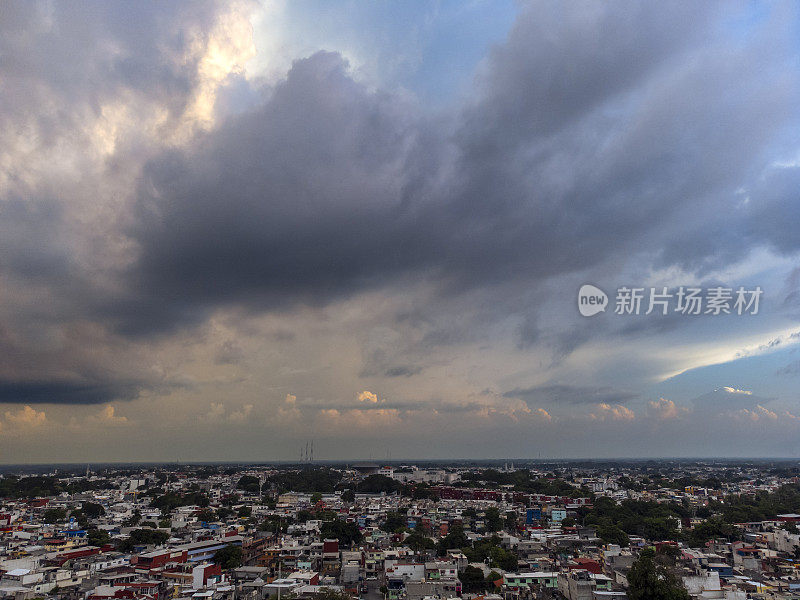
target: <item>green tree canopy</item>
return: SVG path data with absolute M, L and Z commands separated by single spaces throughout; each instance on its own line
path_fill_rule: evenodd
M 240 566 L 242 562 L 242 549 L 239 545 L 230 544 L 216 551 L 213 557 L 212 562 L 221 566 L 222 570 L 227 570 L 234 569 Z
M 404 540 L 404 544 L 416 552 L 419 552 L 425 550 L 431 550 L 436 548 L 436 544 L 434 540 L 419 531 L 415 530 Z
M 81 511 L 89 518 L 98 518 L 106 514 L 106 512 L 103 506 L 97 503 L 89 502 L 85 502 L 82 504 Z
M 656 563 L 655 558 L 655 552 L 651 549 L 645 549 L 633 564 L 627 578 L 629 585 L 627 592 L 629 600 L 690 600 L 689 594 L 682 586 L 674 575 L 665 567 Z
M 462 548 L 469 545 L 469 541 L 464 534 L 463 527 L 458 524 L 453 524 L 450 528 L 448 534 L 440 540 L 437 545 L 437 549 L 439 556 L 444 556 L 449 549 Z
M 136 546 L 159 545 L 164 544 L 169 538 L 169 533 L 155 529 L 137 529 L 130 532 L 128 537 L 118 541 L 117 546 L 118 550 L 122 552 L 131 552 Z
M 351 523 L 338 519 L 330 521 L 324 521 L 319 532 L 324 539 L 337 539 L 344 546 L 351 546 L 355 543 L 360 542 L 363 537 L 358 527 L 355 523 Z
M 388 512 L 385 521 L 380 526 L 381 530 L 391 533 L 402 530 L 406 527 L 407 521 L 405 516 L 397 512 Z
M 499 510 L 495 507 L 489 507 L 485 512 L 485 524 L 487 531 L 492 532 L 500 531 L 503 526 L 503 522 L 500 516 Z
M 368 476 L 358 484 L 358 491 L 362 493 L 392 493 L 401 491 L 402 487 L 403 487 L 401 483 L 387 476 L 378 474 L 374 474 Z
M 243 475 L 238 481 L 236 487 L 241 490 L 251 494 L 256 494 L 260 493 L 261 484 L 258 478 L 254 476 L 248 475 Z
M 46 523 L 50 523 L 51 524 L 65 521 L 67 517 L 67 513 L 65 509 L 61 508 L 49 508 L 44 511 L 42 516 L 42 520 Z
M 96 528 L 88 529 L 87 536 L 87 541 L 88 545 L 101 547 L 110 542 L 110 537 L 108 532 Z
M 459 573 L 459 579 L 462 584 L 463 591 L 467 593 L 479 593 L 485 591 L 486 587 L 486 582 L 484 578 L 482 570 L 469 564 L 464 570 Z

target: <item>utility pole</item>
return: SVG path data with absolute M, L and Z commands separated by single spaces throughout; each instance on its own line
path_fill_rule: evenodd
M 281 576 L 281 570 L 282 564 L 280 555 L 279 553 L 279 557 L 278 578 L 278 585 L 277 596 L 277 600 L 280 600 L 281 592 L 281 582 L 280 584 Z

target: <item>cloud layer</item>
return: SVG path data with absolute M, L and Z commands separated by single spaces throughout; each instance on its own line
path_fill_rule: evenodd
M 284 71 L 257 70 L 273 13 L 254 2 L 132 5 L 10 3 L 0 24 L 0 354 L 0 401 L 9 405 L 6 422 L 69 423 L 65 410 L 78 406 L 86 427 L 127 426 L 145 409 L 167 416 L 151 427 L 152 451 L 170 455 L 175 427 L 218 425 L 213 453 L 245 451 L 248 426 L 272 427 L 276 444 L 263 451 L 282 458 L 280 441 L 296 434 L 325 436 L 332 455 L 355 452 L 350 438 L 379 429 L 384 443 L 401 444 L 428 417 L 449 439 L 416 448 L 435 454 L 472 452 L 464 434 L 510 426 L 509 456 L 532 430 L 556 451 L 558 435 L 579 422 L 602 439 L 625 426 L 670 448 L 671 429 L 690 415 L 787 427 L 793 410 L 793 360 L 771 365 L 767 396 L 711 392 L 731 382 L 708 379 L 678 398 L 652 392 L 652 384 L 685 371 L 773 351 L 796 343 L 799 174 L 798 6 L 787 2 L 769 5 L 534 2 L 520 7 L 511 29 L 473 66 L 468 93 L 432 108 L 413 88 L 370 78 L 362 63 L 333 41 L 296 56 Z M 574 311 L 574 292 L 588 280 L 601 286 L 762 285 L 767 291 L 759 318 L 619 318 L 607 313 L 585 320 Z M 593 443 L 579 434 L 576 445 L 588 452 Z M 121 456 L 138 456 L 134 438 Z M 636 442 L 619 452 L 640 452 Z

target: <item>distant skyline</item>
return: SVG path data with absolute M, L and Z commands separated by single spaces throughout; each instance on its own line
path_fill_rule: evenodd
M 789 2 L 725 3 L 438 1 L 412 3 L 292 1 L 270 2 L 4 2 L 0 24 L 0 463 L 291 461 L 311 438 L 319 460 L 354 460 L 391 455 L 403 460 L 654 457 L 799 457 L 800 441 L 800 4 Z M 615 314 L 616 293 L 623 287 L 676 293 L 680 288 L 763 290 L 756 314 L 659 314 Z M 578 289 L 588 283 L 609 295 L 608 309 L 586 318 L 578 312 Z

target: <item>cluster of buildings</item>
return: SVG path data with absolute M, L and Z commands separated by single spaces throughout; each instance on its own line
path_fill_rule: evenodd
M 698 487 L 643 489 L 641 473 L 564 473 L 562 480 L 591 491 L 591 496 L 581 497 L 523 493 L 502 487 L 473 487 L 457 483 L 467 469 L 426 469 L 362 465 L 342 470 L 343 484 L 331 493 L 278 489 L 271 483 L 279 468 L 229 469 L 201 477 L 191 469 L 102 476 L 90 474 L 65 478 L 64 483 L 84 482 L 88 491 L 2 500 L 0 507 L 0 598 L 71 600 L 236 600 L 361 598 L 365 600 L 424 600 L 458 598 L 494 600 L 552 599 L 587 600 L 625 598 L 630 569 L 644 548 L 653 547 L 671 558 L 670 570 L 694 598 L 728 600 L 800 600 L 800 536 L 794 526 L 800 514 L 775 515 L 766 521 L 738 524 L 739 539 L 713 539 L 697 549 L 672 541 L 631 537 L 628 547 L 603 542 L 592 527 L 581 526 L 581 517 L 601 495 L 618 500 L 630 497 L 708 505 L 709 499 L 755 487 L 769 489 L 791 480 L 762 476 L 727 484 L 723 490 Z M 359 482 L 376 474 L 411 486 L 424 484 L 429 493 L 422 497 L 395 492 L 359 493 Z M 160 495 L 179 499 L 170 503 L 153 501 Z M 183 504 L 182 497 L 207 500 L 197 504 Z M 500 527 L 491 523 L 502 515 Z M 91 485 L 103 479 L 108 486 Z

